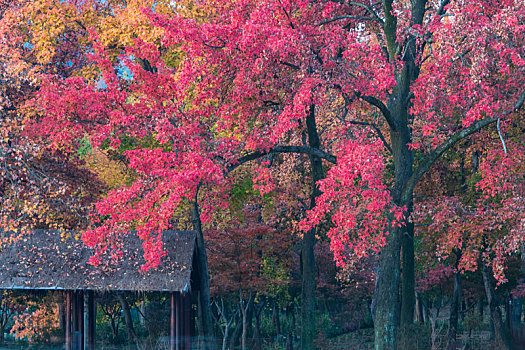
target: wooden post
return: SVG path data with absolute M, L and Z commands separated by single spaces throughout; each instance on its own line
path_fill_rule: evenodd
M 78 347 L 77 335 L 78 327 L 78 300 L 77 291 L 75 291 L 77 290 L 71 291 L 71 301 L 72 299 L 71 308 L 71 341 L 72 345 L 71 346 L 73 350 L 80 350 Z
M 183 303 L 184 307 L 182 309 L 183 315 L 182 320 L 183 318 L 183 328 L 182 332 L 183 336 L 183 350 L 191 350 L 191 331 L 192 301 L 191 294 L 187 293 L 183 296 Z
M 175 292 L 170 292 L 170 350 L 176 350 L 176 307 Z
M 88 319 L 87 324 L 88 322 L 87 339 L 87 346 L 88 350 L 95 350 L 95 339 L 96 317 L 96 307 L 94 299 L 94 293 L 91 289 L 87 292 L 88 302 Z
M 84 350 L 84 293 L 81 289 L 77 293 L 77 305 L 78 309 L 77 313 L 78 321 L 78 330 L 77 328 L 78 334 L 78 350 Z
M 181 337 L 182 333 L 182 301 L 181 294 L 180 292 L 176 292 L 175 297 L 176 295 L 176 346 L 176 350 L 181 350 L 182 341 Z
M 67 290 L 65 293 L 66 299 L 66 303 L 65 310 L 66 314 L 65 319 L 65 349 L 67 350 L 71 350 L 71 311 L 72 307 L 71 298 L 71 291 Z

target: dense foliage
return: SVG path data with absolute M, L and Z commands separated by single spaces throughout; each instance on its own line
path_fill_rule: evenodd
M 521 0 L 483 1 L 356 1 L 274 0 L 198 1 L 41 1 L 7 0 L 0 3 L 0 111 L 2 127 L 0 141 L 0 223 L 2 229 L 53 228 L 81 229 L 84 243 L 96 249 L 92 264 L 116 257 L 131 230 L 143 240 L 144 271 L 157 267 L 165 255 L 162 230 L 194 228 L 198 233 L 202 319 L 199 335 L 214 336 L 213 317 L 220 325 L 225 345 L 229 328 L 242 323 L 232 336 L 246 348 L 247 322 L 254 316 L 259 334 L 263 308 L 293 308 L 300 299 L 302 349 L 313 349 L 322 318 L 316 319 L 316 309 L 331 313 L 331 304 L 316 303 L 316 298 L 350 301 L 354 289 L 373 320 L 376 349 L 395 349 L 403 343 L 399 335 L 412 327 L 417 305 L 436 299 L 436 291 L 452 281 L 448 348 L 455 346 L 463 277 L 482 273 L 477 288 L 484 291 L 498 339 L 510 348 L 514 345 L 504 333 L 496 287 L 509 283 L 508 264 L 520 257 L 525 241 L 525 149 L 523 107 L 525 96 L 525 6 Z M 513 276 L 516 289 L 507 298 L 517 298 L 522 288 Z

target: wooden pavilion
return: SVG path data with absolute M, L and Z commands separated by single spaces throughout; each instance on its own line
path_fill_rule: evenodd
M 124 233 L 122 239 L 127 243 L 121 247 L 122 257 L 116 261 L 106 261 L 96 268 L 88 263 L 89 257 L 93 255 L 93 250 L 85 246 L 76 233 L 45 230 L 36 230 L 23 235 L 2 233 L 4 243 L 0 251 L 0 289 L 23 290 L 62 290 L 65 294 L 66 313 L 65 332 L 65 349 L 70 350 L 95 349 L 95 333 L 96 311 L 94 292 L 123 291 L 146 292 L 168 292 L 170 296 L 170 350 L 190 350 L 190 335 L 194 320 L 192 316 L 191 291 L 195 291 L 198 269 L 196 262 L 196 236 L 194 231 L 164 231 L 162 238 L 167 254 L 159 268 L 145 273 L 139 270 L 144 261 L 142 249 L 142 242 L 135 233 Z M 84 327 L 84 300 L 87 296 L 87 327 Z

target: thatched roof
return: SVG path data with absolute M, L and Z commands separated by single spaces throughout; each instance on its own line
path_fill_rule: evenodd
M 140 272 L 140 267 L 144 262 L 142 247 L 142 242 L 134 232 L 125 235 L 125 245 L 122 249 L 123 256 L 119 261 L 95 267 L 87 263 L 94 250 L 85 246 L 81 240 L 72 233 L 44 230 L 37 230 L 26 234 L 13 243 L 4 243 L 0 251 L 0 289 L 85 289 L 105 291 L 115 290 L 130 291 L 178 291 L 185 292 L 191 290 L 191 278 L 193 255 L 195 248 L 195 231 L 165 231 L 161 237 L 168 254 L 164 259 L 161 266 L 146 273 Z M 4 241 L 8 233 L 3 233 Z

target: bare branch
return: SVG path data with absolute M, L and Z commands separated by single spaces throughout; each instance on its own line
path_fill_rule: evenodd
M 500 118 L 498 118 L 497 121 L 497 128 L 498 134 L 503 146 L 504 152 L 506 155 L 507 153 L 507 149 L 506 144 L 502 135 L 500 127 Z

